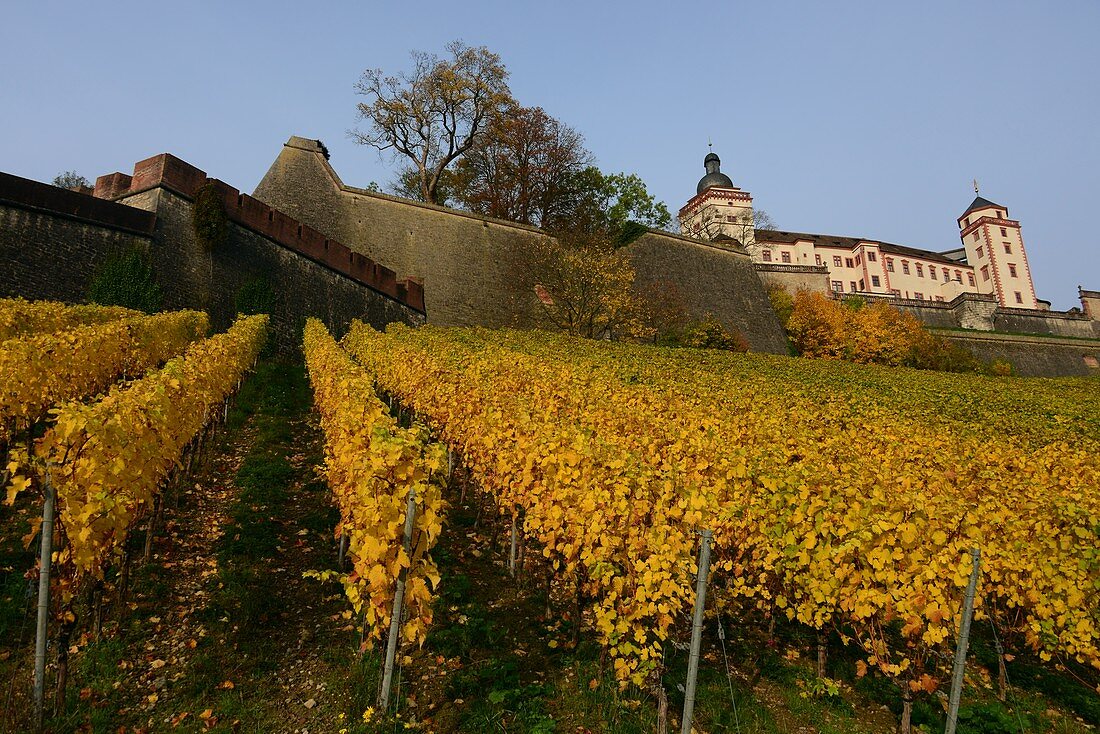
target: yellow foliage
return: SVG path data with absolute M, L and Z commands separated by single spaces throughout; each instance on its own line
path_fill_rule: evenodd
M 376 396 L 373 379 L 349 358 L 318 320 L 310 319 L 305 326 L 304 349 L 315 401 L 325 435 L 327 479 L 341 513 L 340 530 L 349 538 L 348 554 L 354 570 L 344 578 L 345 591 L 355 611 L 363 616 L 366 645 L 382 639 L 390 624 L 396 577 L 407 569 L 406 612 L 402 638 L 422 645 L 432 620 L 432 592 L 440 576 L 429 554 L 441 531 L 444 507 L 439 480 L 446 461 L 444 447 L 428 440 L 428 432 L 422 425 L 403 430 Z M 402 549 L 408 492 L 415 492 L 414 542 L 411 560 Z

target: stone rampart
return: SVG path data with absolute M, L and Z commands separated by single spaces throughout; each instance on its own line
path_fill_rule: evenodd
M 136 249 L 149 253 L 153 240 L 156 218 L 155 214 L 0 172 L 0 296 L 36 299 L 78 300 L 84 297 L 94 273 L 109 255 Z
M 1096 365 L 1100 363 L 1100 340 L 1070 339 L 1040 336 L 937 330 L 935 331 L 969 350 L 977 357 L 988 362 L 998 360 L 1011 363 L 1015 374 L 1026 377 L 1050 377 L 1083 376 L 1099 374 Z
M 824 266 L 784 264 L 780 263 L 754 263 L 754 268 L 760 278 L 767 287 L 780 287 L 793 294 L 800 290 L 825 293 L 829 291 L 829 269 Z
M 548 235 L 536 228 L 346 186 L 328 162 L 326 152 L 318 141 L 292 136 L 254 192 L 255 197 L 363 254 L 394 269 L 400 277 L 416 277 L 424 283 L 426 313 L 430 322 L 441 325 L 524 326 L 531 325 L 538 298 L 516 276 L 523 250 Z M 692 315 L 701 317 L 708 312 L 745 335 L 754 350 L 786 354 L 786 340 L 747 254 L 678 236 L 651 231 L 632 244 L 630 251 L 640 281 L 673 285 Z
M 423 322 L 423 287 L 416 281 L 399 281 L 392 271 L 221 182 L 213 181 L 223 199 L 230 222 L 228 242 L 211 253 L 198 244 L 192 226 L 192 196 L 208 179 L 204 172 L 166 153 L 137 163 L 133 176 L 119 173 L 99 177 L 95 197 L 0 173 L 0 296 L 77 301 L 84 299 L 96 270 L 108 257 L 137 249 L 149 257 L 167 309 L 195 308 L 207 311 L 215 328 L 226 328 L 236 314 L 237 297 L 246 285 L 269 290 L 273 297 L 272 328 L 276 345 L 284 352 L 300 347 L 302 325 L 306 316 L 318 316 L 338 332 L 356 317 L 380 328 L 391 321 Z

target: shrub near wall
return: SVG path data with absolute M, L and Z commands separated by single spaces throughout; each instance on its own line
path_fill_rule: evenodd
M 866 364 L 870 363 L 956 372 L 985 372 L 1006 373 L 1006 364 L 991 369 L 966 350 L 926 330 L 917 318 L 881 301 L 867 303 L 855 298 L 841 302 L 817 293 L 800 291 L 794 297 L 787 328 L 791 341 L 802 356 L 811 358 L 840 359 Z

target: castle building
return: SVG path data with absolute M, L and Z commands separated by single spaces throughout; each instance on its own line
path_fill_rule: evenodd
M 962 246 L 938 252 L 865 238 L 792 232 L 756 228 L 752 194 L 734 185 L 731 179 L 720 171 L 720 158 L 712 152 L 703 160 L 706 173 L 697 185 L 697 193 L 678 211 L 681 230 L 685 235 L 715 242 L 733 242 L 748 251 L 754 263 L 794 271 L 824 268 L 827 273 L 821 287 L 837 294 L 860 294 L 921 301 L 949 302 L 965 292 L 992 295 L 1001 307 L 1039 309 L 1019 221 L 1009 218 L 1008 208 L 978 196 L 957 219 Z

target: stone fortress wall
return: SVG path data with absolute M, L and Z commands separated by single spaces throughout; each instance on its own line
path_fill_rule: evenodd
M 258 280 L 268 284 L 275 298 L 271 325 L 275 343 L 282 352 L 299 349 L 305 317 L 320 316 L 335 331 L 344 330 L 354 317 L 380 327 L 394 320 L 412 324 L 424 322 L 423 290 L 419 283 L 398 280 L 393 272 L 219 181 L 213 182 L 223 197 L 230 222 L 228 243 L 210 253 L 196 241 L 192 225 L 192 200 L 196 191 L 209 180 L 204 172 L 166 153 L 137 163 L 132 176 L 117 172 L 97 179 L 95 197 L 0 173 L 0 296 L 83 301 L 95 271 L 109 256 L 137 248 L 149 257 L 167 309 L 192 308 L 208 311 L 214 328 L 225 329 L 236 314 L 236 296 L 246 284 Z
M 345 186 L 328 161 L 326 150 L 319 141 L 292 136 L 254 192 L 255 197 L 395 270 L 399 276 L 422 279 L 429 322 L 440 325 L 503 327 L 531 325 L 537 304 L 535 294 L 517 284 L 518 253 L 533 242 L 548 235 L 536 228 Z M 787 354 L 786 338 L 746 252 L 665 233 L 649 232 L 629 246 L 639 285 L 665 289 L 698 319 L 709 313 L 744 334 L 755 351 Z
M 91 276 L 109 255 L 137 248 L 150 256 L 168 308 L 199 308 L 209 312 L 216 327 L 225 328 L 235 315 L 235 299 L 242 287 L 258 278 L 269 283 L 275 295 L 273 330 L 280 350 L 298 349 L 303 319 L 318 315 L 337 333 L 358 317 L 379 328 L 390 322 L 522 327 L 532 324 L 535 295 L 517 284 L 516 254 L 546 234 L 535 228 L 354 188 L 341 183 L 319 141 L 291 137 L 251 197 L 213 179 L 231 222 L 229 244 L 209 253 L 195 239 L 191 223 L 193 196 L 209 179 L 204 172 L 166 153 L 136 163 L 133 174 L 114 173 L 97 179 L 94 197 L 0 173 L 0 295 L 78 301 L 84 299 Z M 815 267 L 754 264 L 740 247 L 650 231 L 629 246 L 639 286 L 663 292 L 697 318 L 710 314 L 743 333 L 755 351 L 786 354 L 787 342 L 764 289 L 773 282 L 789 288 L 825 286 L 826 276 Z M 968 293 L 946 303 L 886 299 L 986 359 L 1007 359 L 1020 374 L 1048 376 L 1092 374 L 1100 360 L 1100 292 L 1080 291 L 1084 312 L 1048 312 L 1000 307 L 990 296 Z

